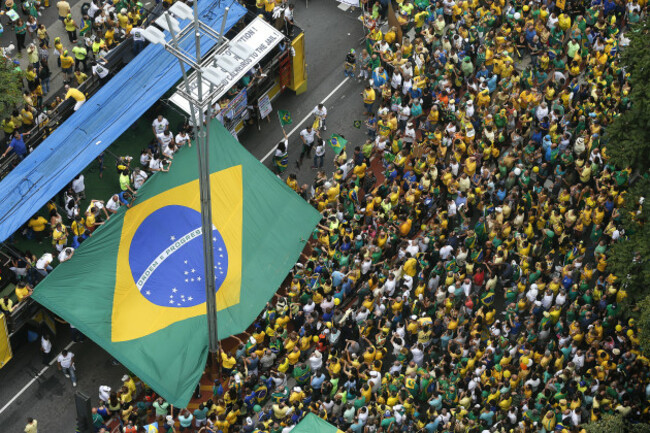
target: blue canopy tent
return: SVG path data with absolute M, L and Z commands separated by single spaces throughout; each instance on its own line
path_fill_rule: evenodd
M 150 44 L 119 72 L 0 182 L 0 241 L 4 241 L 87 166 L 181 78 L 182 74 L 177 59 L 160 45 Z M 228 32 L 245 14 L 247 10 L 236 2 L 200 0 L 198 4 L 201 21 L 219 30 L 226 6 L 230 7 L 225 28 Z M 202 55 L 206 54 L 217 42 L 204 35 L 200 38 Z M 192 53 L 195 38 L 185 38 L 180 47 Z M 188 22 L 181 22 L 182 27 Z

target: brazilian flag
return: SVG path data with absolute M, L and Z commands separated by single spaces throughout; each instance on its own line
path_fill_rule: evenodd
M 339 155 L 345 148 L 348 142 L 348 141 L 338 134 L 333 134 L 330 139 L 327 140 L 329 144 L 333 150 L 336 155 Z
M 278 115 L 280 120 L 281 126 L 283 126 L 288 125 L 292 123 L 292 117 L 290 112 L 286 110 L 278 110 Z
M 72 324 L 107 351 L 176 407 L 186 407 L 202 374 L 208 356 L 205 279 L 196 148 L 185 147 L 176 154 L 170 172 L 158 172 L 139 190 L 135 204 L 129 209 L 123 207 L 95 232 L 75 253 L 72 259 L 61 264 L 36 287 L 33 298 Z M 210 133 L 210 158 L 213 231 L 210 235 L 214 248 L 214 264 L 219 335 L 221 339 L 243 332 L 253 321 L 276 291 L 298 258 L 309 236 L 320 219 L 320 214 L 242 147 L 220 123 L 213 121 Z

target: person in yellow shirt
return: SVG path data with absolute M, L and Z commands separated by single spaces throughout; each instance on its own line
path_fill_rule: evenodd
M 364 90 L 362 94 L 365 111 L 365 115 L 372 115 L 373 111 L 373 106 L 376 99 L 376 95 L 375 91 L 369 83 Z
M 78 26 L 70 14 L 69 13 L 63 21 L 68 37 L 71 43 L 73 43 L 73 44 L 77 42 L 77 36 L 76 31 L 79 27 Z
M 132 395 L 136 395 L 136 386 L 135 382 L 131 376 L 125 374 L 122 378 L 123 386 L 127 388 Z
M 267 21 L 272 22 L 272 19 L 273 11 L 276 5 L 276 1 L 274 0 L 264 0 L 264 14 L 267 19 Z
M 74 72 L 74 77 L 78 85 L 80 85 L 88 79 L 88 77 L 85 73 L 78 69 Z
M 219 348 L 221 358 L 221 362 L 222 372 L 226 377 L 230 377 L 231 374 L 236 364 L 236 360 L 234 356 L 226 352 L 221 348 Z
M 68 84 L 65 87 L 66 92 L 65 99 L 73 98 L 76 102 L 74 107 L 74 111 L 76 111 L 85 103 L 86 99 L 85 95 L 82 92 L 75 88 L 71 88 Z
M 63 50 L 63 53 L 59 56 L 60 63 L 64 76 L 64 83 L 69 83 L 72 79 L 74 62 L 74 58 L 70 55 L 68 50 Z
M 20 302 L 30 296 L 33 292 L 33 291 L 32 287 L 28 284 L 24 282 L 22 282 L 15 286 L 15 292 L 18 302 Z

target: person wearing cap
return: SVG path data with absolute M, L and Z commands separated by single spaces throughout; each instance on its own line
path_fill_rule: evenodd
M 71 13 L 68 13 L 63 21 L 65 29 L 67 33 L 70 43 L 74 44 L 77 43 L 77 34 L 76 32 L 79 27 L 76 23 L 72 17 Z
M 63 50 L 62 54 L 59 56 L 60 64 L 63 73 L 64 83 L 67 84 L 71 82 L 73 74 L 74 58 L 69 54 L 68 50 Z

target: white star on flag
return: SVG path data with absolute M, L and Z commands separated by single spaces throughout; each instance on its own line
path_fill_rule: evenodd
M 175 236 L 171 236 L 170 239 L 170 240 L 175 241 L 176 237 L 175 239 Z

